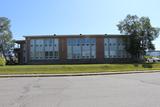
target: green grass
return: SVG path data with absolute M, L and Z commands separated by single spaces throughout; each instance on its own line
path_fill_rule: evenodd
M 123 72 L 128 71 L 145 70 L 160 70 L 160 63 L 156 63 L 158 64 L 88 64 L 70 65 L 25 65 L 7 66 L 0 66 L 0 74 L 56 74 L 73 73 L 82 73 L 99 72 L 115 72 L 119 71 Z
M 160 58 L 160 56 L 144 56 L 144 58 Z

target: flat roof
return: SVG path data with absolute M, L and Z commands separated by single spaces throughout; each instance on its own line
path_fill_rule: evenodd
M 92 36 L 90 37 L 95 36 L 106 36 L 107 38 L 107 36 L 111 37 L 115 36 L 113 37 L 127 36 L 129 35 L 114 34 L 77 34 L 63 35 L 59 35 L 54 34 L 50 35 L 32 35 L 22 36 L 26 38 L 29 37 L 29 38 L 32 37 L 30 38 L 34 37 L 38 38 L 47 37 L 79 37 L 83 36 L 81 37 L 86 36 Z

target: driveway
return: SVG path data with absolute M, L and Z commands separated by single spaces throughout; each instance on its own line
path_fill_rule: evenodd
M 117 75 L 95 76 L 71 77 L 46 77 L 24 78 L 0 78 L 0 107 L 160 107 L 160 73 L 148 73 L 146 74 L 125 74 Z

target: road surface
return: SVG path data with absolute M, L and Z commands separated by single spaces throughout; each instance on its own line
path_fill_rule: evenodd
M 149 73 L 147 74 L 125 74 L 117 75 L 95 76 L 71 77 L 50 77 L 22 78 L 0 78 L 0 107 L 160 107 L 160 73 Z

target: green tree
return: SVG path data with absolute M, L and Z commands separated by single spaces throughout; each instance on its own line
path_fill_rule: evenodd
M 135 60 L 142 58 L 145 54 L 146 50 L 154 50 L 155 48 L 154 44 L 151 42 L 154 40 L 159 36 L 159 33 L 160 29 L 152 26 L 148 17 L 139 17 L 135 15 L 127 15 L 125 19 L 119 22 L 119 24 L 117 26 L 121 34 L 129 35 L 128 42 L 130 44 L 126 46 L 126 50 L 131 54 L 132 58 L 137 59 Z
M 0 17 L 0 53 L 4 55 L 2 56 L 4 56 L 6 60 L 6 56 L 5 53 L 9 51 L 11 48 L 12 50 L 13 45 L 14 47 L 13 43 L 14 45 L 12 38 L 12 33 L 10 29 L 10 20 L 8 18 L 4 17 Z

